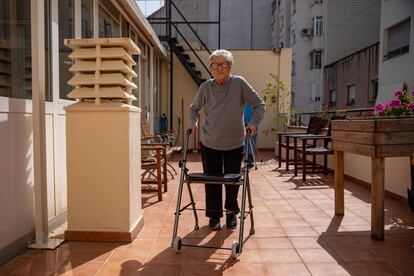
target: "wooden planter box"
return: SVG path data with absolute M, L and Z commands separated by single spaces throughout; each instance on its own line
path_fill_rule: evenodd
M 414 116 L 409 116 L 405 117 L 370 118 L 338 120 L 332 121 L 332 145 L 335 152 L 335 210 L 337 215 L 344 215 L 344 192 L 343 179 L 344 169 L 343 152 L 347 152 L 371 157 L 372 169 L 372 184 L 371 188 L 372 198 L 371 223 L 371 237 L 381 241 L 384 237 L 384 157 L 390 157 L 411 156 L 411 164 L 413 164 L 414 140 Z
M 385 157 L 408 156 L 412 154 L 414 147 L 414 117 L 400 117 L 392 118 L 355 119 L 339 120 L 332 121 L 332 131 L 333 149 L 374 157 Z

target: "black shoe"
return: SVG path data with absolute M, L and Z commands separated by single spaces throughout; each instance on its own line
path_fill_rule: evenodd
M 220 225 L 220 219 L 218 218 L 210 218 L 209 222 L 209 226 L 211 230 L 220 230 L 221 226 Z
M 237 215 L 234 213 L 227 213 L 226 216 L 226 224 L 227 228 L 232 229 L 237 227 Z

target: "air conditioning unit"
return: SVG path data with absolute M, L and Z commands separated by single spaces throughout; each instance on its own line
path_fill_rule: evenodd
M 310 28 L 303 28 L 301 32 L 302 36 L 311 36 L 312 34 L 312 32 Z

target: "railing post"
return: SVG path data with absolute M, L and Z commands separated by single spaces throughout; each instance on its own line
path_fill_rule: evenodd
M 221 0 L 219 0 L 219 9 L 218 13 L 219 11 L 218 17 L 219 21 L 218 26 L 218 49 L 221 49 Z
M 168 36 L 170 40 L 172 38 L 171 27 L 172 14 L 171 9 L 172 6 L 171 3 L 172 0 L 167 0 L 168 2 L 168 20 L 167 18 L 168 24 Z

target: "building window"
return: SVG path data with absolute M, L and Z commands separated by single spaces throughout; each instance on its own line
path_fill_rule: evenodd
M 330 100 L 329 105 L 331 105 L 331 106 L 336 104 L 336 100 L 337 96 L 336 93 L 336 89 L 331 89 L 330 92 L 329 98 Z
M 59 97 L 62 99 L 68 99 L 67 94 L 72 91 L 73 87 L 67 84 L 73 75 L 73 74 L 68 71 L 72 64 L 72 60 L 68 57 L 72 50 L 64 45 L 64 39 L 69 38 L 74 38 L 74 0 L 59 0 L 58 3 L 58 10 L 59 42 Z
M 311 84 L 311 95 L 310 100 L 314 102 L 320 102 L 321 100 L 321 84 L 319 83 L 314 83 L 316 82 L 312 83 Z
M 92 38 L 93 36 L 93 0 L 82 0 L 81 5 L 81 10 L 82 8 L 81 15 L 81 26 L 82 38 Z
M 322 50 L 313 50 L 310 54 L 310 69 L 320 69 L 322 66 Z
M 371 103 L 375 103 L 378 93 L 378 79 L 374 79 L 376 80 L 371 80 L 370 87 L 369 102 Z
M 0 2 L 0 90 L 0 96 L 27 99 L 32 99 L 31 64 L 31 23 L 30 0 L 23 0 L 17 1 L 8 0 Z
M 291 4 L 292 14 L 295 14 L 296 12 L 296 0 L 292 0 Z
M 109 38 L 114 37 L 120 37 L 119 26 L 119 12 L 113 4 L 108 0 L 102 0 L 100 1 L 99 10 L 99 37 Z
M 291 32 L 292 40 L 291 38 L 292 43 L 290 44 L 295 44 L 296 40 L 296 34 L 294 29 L 292 29 Z
M 409 52 L 410 30 L 410 18 L 394 26 L 389 28 L 385 31 L 386 33 L 385 37 L 387 37 L 386 50 L 385 58 L 391 58 Z
M 323 23 L 322 16 L 314 16 L 312 19 L 312 35 L 315 36 L 321 36 L 323 31 Z
M 353 105 L 355 103 L 356 95 L 356 86 L 354 85 L 349 85 L 347 88 L 347 105 Z
M 296 74 L 295 70 L 296 72 L 296 70 L 295 66 L 296 67 L 294 60 L 293 62 L 292 60 L 292 70 L 291 74 L 292 76 Z

